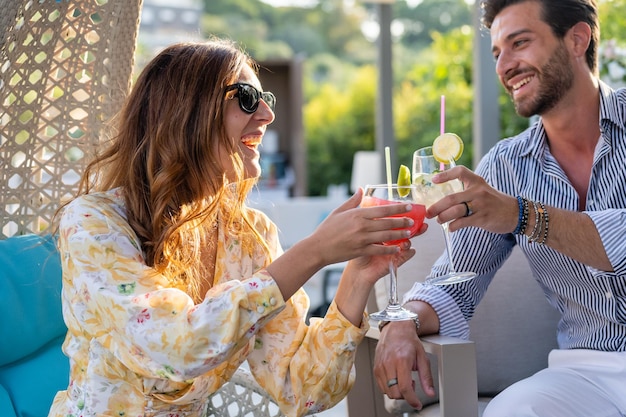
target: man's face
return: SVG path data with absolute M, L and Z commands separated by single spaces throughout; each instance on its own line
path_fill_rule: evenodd
M 555 36 L 548 24 L 541 20 L 541 3 L 533 1 L 527 1 L 504 8 L 495 18 L 491 28 L 492 50 L 496 63 L 496 71 L 501 83 L 511 96 L 518 114 L 527 117 L 537 114 L 542 115 L 554 108 L 572 86 L 574 76 L 570 63 L 570 55 L 564 43 Z

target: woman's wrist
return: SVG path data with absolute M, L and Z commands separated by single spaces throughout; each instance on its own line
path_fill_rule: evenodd
M 335 296 L 335 302 L 339 311 L 356 327 L 360 327 L 363 316 L 369 295 L 374 285 L 364 280 L 359 274 L 360 270 L 354 267 L 353 261 L 349 261 L 342 274 Z
M 272 276 L 281 290 L 285 300 L 289 298 L 300 288 L 318 271 L 324 266 L 316 251 L 310 250 L 310 244 L 304 240 L 297 243 L 272 262 L 266 269 Z

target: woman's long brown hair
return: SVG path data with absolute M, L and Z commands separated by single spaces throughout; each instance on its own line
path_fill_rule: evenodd
M 237 152 L 238 142 L 227 136 L 223 120 L 225 86 L 235 82 L 242 69 L 247 65 L 257 72 L 256 64 L 232 42 L 216 39 L 206 43 L 179 44 L 168 47 L 155 57 L 142 71 L 116 120 L 116 133 L 107 148 L 89 164 L 82 177 L 79 195 L 95 190 L 107 190 L 121 186 L 124 194 L 128 221 L 141 241 L 146 263 L 169 278 L 173 284 L 186 287 L 197 301 L 202 297 L 197 292 L 201 281 L 207 278 L 201 260 L 201 248 L 214 243 L 210 235 L 218 219 L 242 241 L 244 250 L 250 251 L 259 245 L 267 252 L 267 245 L 250 222 L 245 204 L 246 195 L 256 183 L 256 179 L 244 180 L 242 162 Z M 223 166 L 220 154 L 230 154 L 232 166 Z M 225 172 L 236 170 L 237 180 L 228 179 Z

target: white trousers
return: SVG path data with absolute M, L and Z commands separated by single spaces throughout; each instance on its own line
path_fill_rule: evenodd
M 510 386 L 492 400 L 485 409 L 482 417 L 626 417 L 626 352 L 605 352 L 579 349 L 577 350 L 554 350 L 550 353 L 547 368 L 538 372 L 534 375 Z

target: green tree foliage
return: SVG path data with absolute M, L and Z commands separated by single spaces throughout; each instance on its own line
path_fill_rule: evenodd
M 307 139 L 308 167 L 310 195 L 325 195 L 328 184 L 349 184 L 353 157 L 356 151 L 374 148 L 374 128 L 375 89 L 376 69 L 370 65 L 356 68 L 352 80 L 340 89 L 328 83 L 324 84 L 304 108 L 304 120 Z
M 600 77 L 606 82 L 614 87 L 618 87 L 626 85 L 626 39 L 624 35 L 624 29 L 626 26 L 626 0 L 612 0 L 599 3 L 599 9 L 601 24 L 601 41 L 599 51 L 600 62 L 599 69 Z
M 202 30 L 205 36 L 213 35 L 231 38 L 244 45 L 254 58 L 259 60 L 289 57 L 297 54 L 310 57 L 319 54 L 331 54 L 348 61 L 362 63 L 366 61 L 372 62 L 373 54 L 363 54 L 364 50 L 374 51 L 374 46 L 365 40 L 360 31 L 360 25 L 364 18 L 365 11 L 362 7 L 346 6 L 342 1 L 330 0 L 322 0 L 313 8 L 287 7 L 274 8 L 258 0 L 204 0 L 205 16 L 202 21 Z
M 433 44 L 414 57 L 414 64 L 397 84 L 394 93 L 394 128 L 396 136 L 396 166 L 403 164 L 411 166 L 413 152 L 420 147 L 429 146 L 440 133 L 440 95 L 446 95 L 446 131 L 455 132 L 462 137 L 466 146 L 460 164 L 472 167 L 473 140 L 472 123 L 473 119 L 472 54 L 473 30 L 466 26 L 444 33 L 432 32 Z M 376 68 L 367 66 L 350 70 L 355 75 L 352 82 L 339 86 L 331 86 L 326 82 L 317 93 L 311 93 L 310 101 L 305 105 L 305 128 L 308 146 L 308 164 L 309 176 L 315 180 L 309 182 L 310 195 L 323 195 L 329 184 L 349 183 L 354 151 L 375 149 L 375 134 Z M 507 127 L 506 133 L 516 134 L 528 126 L 528 120 L 515 115 L 509 96 L 501 89 L 502 124 Z
M 410 164 L 413 151 L 424 146 L 429 146 L 440 133 L 440 104 L 442 94 L 446 97 L 445 131 L 456 132 L 466 143 L 465 151 L 460 162 L 471 167 L 472 155 L 472 97 L 471 74 L 472 64 L 471 57 L 472 31 L 468 26 L 443 34 L 435 32 L 432 36 L 434 40 L 432 46 L 424 50 L 415 60 L 415 64 L 407 74 L 394 98 L 394 107 L 397 150 L 399 160 Z
M 617 39 L 623 42 L 626 41 L 626 37 L 625 33 L 626 27 L 626 0 L 600 0 L 598 8 L 601 25 L 601 40 Z
M 205 34 L 226 35 L 242 43 L 256 59 L 286 58 L 297 54 L 306 57 L 304 69 L 304 116 L 310 195 L 324 195 L 329 184 L 349 183 L 354 151 L 375 149 L 376 44 L 367 42 L 360 30 L 361 23 L 374 16 L 374 6 L 359 2 L 348 6 L 338 0 L 320 0 L 316 7 L 308 8 L 288 7 L 274 8 L 257 0 L 204 0 L 207 14 L 202 22 Z M 440 96 L 446 95 L 446 130 L 458 133 L 467 145 L 461 163 L 470 167 L 472 159 L 472 110 L 473 104 L 472 69 L 473 29 L 471 25 L 472 8 L 462 0 L 396 0 L 393 7 L 393 17 L 403 24 L 404 30 L 394 44 L 394 125 L 397 144 L 395 162 L 410 165 L 413 150 L 429 144 L 439 134 Z M 626 0 L 600 0 L 600 15 L 603 40 L 615 38 L 621 40 L 626 26 Z M 499 100 L 502 137 L 508 137 L 519 133 L 528 126 L 528 120 L 516 115 L 510 98 L 501 87 Z
M 223 16 L 233 14 L 241 14 L 253 19 L 258 18 L 263 10 L 273 9 L 274 8 L 262 2 L 254 0 L 203 0 L 204 9 L 205 13 Z
M 395 19 L 403 24 L 404 30 L 400 38 L 401 43 L 413 49 L 417 49 L 429 46 L 433 40 L 431 36 L 432 33 L 444 33 L 455 28 L 471 23 L 472 13 L 471 6 L 466 3 L 465 0 L 430 0 L 414 1 L 397 1 L 394 5 L 393 15 Z

